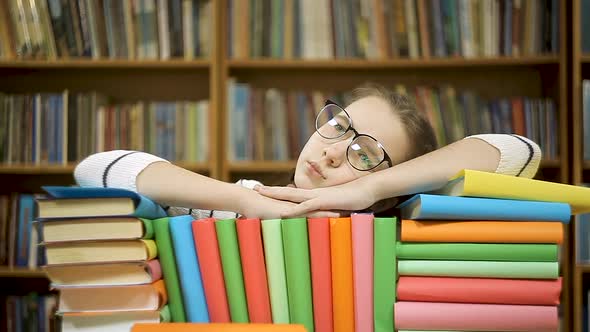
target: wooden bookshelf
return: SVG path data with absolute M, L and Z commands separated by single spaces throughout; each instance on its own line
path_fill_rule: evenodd
M 14 278 L 47 278 L 47 274 L 40 269 L 36 269 L 18 268 L 17 267 L 13 268 L 6 267 L 4 266 L 0 266 L 0 278 L 5 278 L 9 277 Z
M 47 68 L 56 68 L 60 69 L 71 68 L 85 69 L 92 68 L 118 68 L 127 69 L 131 68 L 144 69 L 172 69 L 176 68 L 185 69 L 208 69 L 211 65 L 211 61 L 207 59 L 187 60 L 180 59 L 158 60 L 111 60 L 71 59 L 65 60 L 62 59 L 58 60 L 0 60 L 0 68 L 7 68 L 11 69 L 22 68 L 34 69 Z
M 0 174 L 22 174 L 39 175 L 62 174 L 72 174 L 75 168 L 76 164 L 58 165 L 42 165 L 12 164 L 10 165 L 0 165 Z M 174 164 L 194 172 L 203 173 L 210 173 L 210 166 L 205 163 L 174 162 Z

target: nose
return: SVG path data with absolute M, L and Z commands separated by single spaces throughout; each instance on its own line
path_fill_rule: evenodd
M 340 166 L 346 157 L 346 152 L 348 145 L 348 141 L 339 141 L 341 142 L 336 142 L 327 146 L 323 150 L 323 159 L 326 159 L 328 165 L 335 168 Z

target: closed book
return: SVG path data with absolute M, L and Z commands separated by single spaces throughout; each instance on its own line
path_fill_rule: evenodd
M 331 253 L 330 230 L 330 223 L 329 218 L 308 218 L 309 245 L 313 295 L 313 303 L 315 330 L 318 332 L 333 332 L 333 312 L 332 289 Z
M 570 205 L 573 214 L 585 213 L 590 211 L 590 188 L 513 176 L 495 173 L 471 170 L 465 169 L 450 179 L 448 183 L 441 189 L 436 191 L 437 194 L 455 196 L 467 196 L 524 200 L 566 203 Z
M 169 218 L 161 218 L 153 221 L 156 242 L 159 252 L 159 259 L 162 267 L 165 284 L 169 300 L 169 306 L 173 322 L 185 322 L 186 318 L 180 285 L 177 269 L 174 250 L 172 244 L 169 225 Z
M 143 261 L 153 259 L 158 255 L 158 250 L 153 240 L 116 240 L 112 241 L 95 241 L 65 242 L 46 244 L 45 249 L 47 265 L 70 264 L 97 263 Z
M 559 269 L 558 262 L 506 262 L 484 261 L 461 261 L 407 260 L 398 260 L 398 271 L 400 276 L 428 276 L 451 277 L 470 277 L 493 278 L 522 279 L 556 279 L 559 275 Z
M 269 219 L 261 221 L 264 250 L 264 257 L 266 265 L 269 293 L 273 323 L 278 324 L 287 324 L 290 322 L 289 313 L 289 309 L 284 257 L 283 252 L 283 245 L 280 219 Z
M 163 280 L 159 280 L 152 284 L 112 287 L 69 288 L 60 289 L 58 308 L 58 312 L 62 313 L 67 312 L 98 312 L 121 311 L 151 311 L 160 309 L 167 303 L 167 296 Z
M 277 324 L 223 324 L 219 323 L 215 324 L 188 324 L 166 323 L 160 324 L 137 324 L 132 327 L 131 332 L 212 332 L 306 332 L 305 327 L 301 325 Z
M 429 221 L 403 220 L 401 228 L 401 240 L 411 242 L 454 242 L 477 243 L 535 243 L 560 244 L 563 240 L 563 224 L 558 222 L 521 222 L 485 221 Z
M 107 218 L 98 217 L 94 218 L 55 219 L 51 219 L 41 223 L 41 227 L 42 237 L 45 243 L 68 241 L 128 239 L 138 239 L 140 238 L 149 239 L 153 238 L 153 228 L 150 220 L 133 217 L 109 217 Z
M 354 331 L 355 326 L 353 268 L 352 263 L 352 245 L 351 218 L 330 218 L 331 265 L 332 269 L 333 309 L 334 331 Z
M 402 301 L 436 302 L 453 303 L 478 303 L 501 304 L 540 305 L 559 305 L 563 279 L 545 280 L 511 279 L 469 278 L 435 277 L 419 277 L 403 276 L 398 279 L 397 300 Z
M 272 323 L 272 319 L 266 271 L 262 241 L 261 224 L 259 219 L 237 219 L 236 225 L 245 287 L 249 318 L 251 323 Z
M 397 207 L 401 209 L 401 214 L 403 219 L 428 220 L 486 220 L 527 221 L 531 220 L 540 221 L 559 221 L 565 223 L 569 222 L 571 214 L 570 206 L 565 203 L 541 202 L 517 200 L 449 196 L 423 194 L 419 194 L 414 196 L 409 200 Z
M 354 283 L 354 311 L 355 331 L 373 332 L 373 297 L 372 299 L 373 286 L 373 214 L 365 213 L 352 213 L 351 218 L 352 249 L 353 283 Z
M 555 244 L 535 244 L 475 243 L 402 243 L 398 242 L 396 246 L 396 254 L 398 259 L 422 260 L 457 260 L 494 261 L 553 262 L 557 261 L 558 255 L 558 246 Z
M 225 284 L 230 314 L 232 323 L 248 323 L 249 319 L 243 278 L 242 267 L 240 259 L 240 254 L 236 230 L 235 219 L 224 219 L 215 221 L 215 225 Z
M 558 311 L 556 306 L 503 305 L 482 304 L 439 303 L 419 302 L 396 302 L 395 307 L 395 328 L 399 330 L 443 330 L 466 331 L 496 331 L 551 332 L 558 330 Z
M 171 217 L 169 221 L 171 238 L 174 250 L 180 285 L 186 317 L 188 322 L 209 322 L 209 317 L 201 277 L 200 267 L 197 257 L 194 240 L 193 240 L 191 224 L 193 220 L 193 216 L 188 215 L 183 216 Z
M 100 332 L 104 331 L 115 332 L 126 332 L 130 331 L 134 324 L 147 323 L 153 323 L 168 322 L 170 319 L 169 309 L 166 305 L 159 310 L 151 311 L 131 311 L 113 312 L 87 313 L 65 313 L 61 315 L 61 332 Z
M 49 278 L 53 287 L 59 288 L 72 287 L 120 286 L 126 285 L 145 284 L 152 283 L 162 278 L 160 263 L 156 258 L 148 261 L 142 262 L 110 263 L 94 264 L 72 265 L 48 265 L 43 267 Z
M 291 219 L 284 219 L 281 221 L 285 262 L 290 318 L 292 324 L 300 324 L 304 325 L 308 332 L 313 332 L 314 328 L 312 295 L 308 237 L 307 220 L 304 218 L 293 218 Z
M 373 274 L 374 332 L 394 332 L 394 319 L 393 310 L 396 299 L 396 295 L 397 267 L 395 249 L 396 229 L 397 225 L 396 218 L 374 218 L 373 237 L 374 235 L 373 264 L 374 269 Z
M 38 206 L 38 219 L 63 218 L 70 218 L 118 216 L 134 216 L 149 219 L 164 218 L 166 214 L 162 207 L 145 197 L 129 190 L 115 188 L 71 187 L 46 186 L 42 188 L 47 192 L 48 196 L 37 200 Z
M 201 275 L 209 316 L 212 323 L 225 323 L 230 322 L 230 318 L 226 292 L 218 244 L 215 227 L 215 219 L 211 218 L 196 220 L 192 224 L 192 229 L 199 265 L 204 267 Z

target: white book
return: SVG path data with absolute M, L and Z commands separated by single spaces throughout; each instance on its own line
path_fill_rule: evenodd
M 419 50 L 418 29 L 416 15 L 416 4 L 415 0 L 406 0 L 404 8 L 405 8 L 406 28 L 408 38 L 409 56 L 414 59 L 419 57 Z
M 183 0 L 182 4 L 183 22 L 183 38 L 184 56 L 185 60 L 190 60 L 194 59 L 194 48 L 193 41 L 194 43 L 193 28 L 193 0 Z
M 168 0 L 158 0 L 157 6 L 158 24 L 159 49 L 160 55 L 160 59 L 170 59 L 170 38 L 168 18 Z

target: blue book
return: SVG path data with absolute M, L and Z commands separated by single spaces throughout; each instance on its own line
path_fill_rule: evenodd
M 17 248 L 16 265 L 26 267 L 28 264 L 31 236 L 35 214 L 34 209 L 35 203 L 33 195 L 23 194 L 19 195 L 18 214 L 18 229 L 17 233 L 18 237 L 17 244 Z
M 516 200 L 481 198 L 448 196 L 425 194 L 418 194 L 398 206 L 401 211 L 402 219 L 425 220 L 468 220 L 521 221 L 559 221 L 568 224 L 571 214 L 570 204 L 559 203 Z
M 151 200 L 139 194 L 129 190 L 114 188 L 89 187 L 45 186 L 41 187 L 46 191 L 48 195 L 37 199 L 39 210 L 39 219 L 43 220 L 47 219 L 64 218 L 72 217 L 76 218 L 102 216 L 130 216 L 148 219 L 156 219 L 166 217 L 166 213 L 162 207 Z M 45 202 L 50 201 L 60 200 L 59 204 L 50 204 L 59 207 L 61 206 L 63 211 L 67 212 L 68 201 L 80 205 L 80 199 L 99 199 L 102 198 L 117 198 L 122 200 L 129 199 L 131 203 L 130 209 L 124 213 L 116 213 L 106 210 L 104 210 L 99 213 L 93 213 L 91 204 L 88 204 L 89 208 L 86 216 L 79 213 L 75 216 L 49 217 L 44 217 L 42 209 Z
M 169 224 L 180 284 L 187 321 L 195 323 L 209 323 L 209 317 L 200 270 L 199 263 L 197 258 L 196 251 L 191 225 L 193 221 L 193 217 L 189 215 L 169 217 Z

